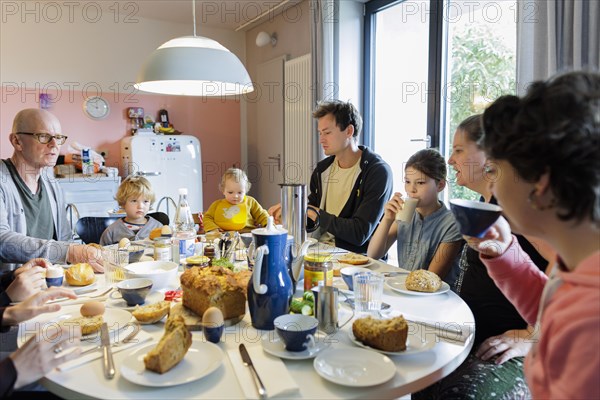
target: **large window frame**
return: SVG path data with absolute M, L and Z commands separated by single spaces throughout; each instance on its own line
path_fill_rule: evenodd
M 427 116 L 427 134 L 431 136 L 430 147 L 438 148 L 443 151 L 444 142 L 441 137 L 441 125 L 444 118 L 441 98 L 444 48 L 443 2 L 438 0 L 429 0 L 430 17 L 429 26 L 429 54 Z M 364 43 L 364 80 L 363 115 L 364 119 L 363 136 L 363 141 L 366 146 L 374 147 L 376 139 L 374 128 L 374 112 L 375 108 L 374 99 L 375 78 L 373 73 L 375 56 L 375 46 L 376 14 L 379 12 L 402 3 L 408 0 L 371 0 L 365 4 Z

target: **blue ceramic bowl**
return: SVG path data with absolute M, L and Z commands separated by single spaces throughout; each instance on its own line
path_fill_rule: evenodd
M 473 237 L 481 238 L 489 227 L 496 221 L 501 214 L 502 210 L 501 206 L 482 202 L 458 199 L 450 200 L 450 207 L 459 225 L 461 234 Z
M 126 302 L 128 306 L 132 306 L 144 304 L 146 297 L 153 285 L 152 280 L 145 278 L 138 278 L 134 279 L 130 279 L 124 280 L 116 284 L 118 291 Z
M 224 329 L 224 323 L 223 325 L 217 326 L 209 326 L 203 325 L 203 332 L 206 339 L 210 342 L 215 343 L 219 343 L 221 339 Z
M 294 352 L 303 351 L 307 349 L 311 337 L 314 338 L 318 325 L 318 320 L 314 317 L 298 314 L 286 314 L 276 318 L 274 321 L 274 325 L 278 335 L 284 343 L 286 350 Z
M 362 267 L 345 267 L 340 270 L 341 277 L 346 284 L 348 286 L 349 290 L 353 290 L 353 276 L 358 273 L 363 272 L 370 272 L 370 270 L 366 268 Z

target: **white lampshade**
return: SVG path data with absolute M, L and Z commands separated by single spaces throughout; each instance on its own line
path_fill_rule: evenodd
M 163 44 L 148 57 L 138 74 L 135 87 L 142 91 L 172 95 L 209 96 L 236 95 L 252 92 L 254 89 L 248 73 L 239 59 L 226 48 L 214 40 L 199 36 L 187 36 L 173 39 Z

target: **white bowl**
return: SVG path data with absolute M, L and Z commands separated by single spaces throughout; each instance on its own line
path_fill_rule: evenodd
M 147 278 L 153 280 L 153 290 L 167 288 L 177 284 L 176 279 L 178 270 L 178 266 L 176 263 L 167 261 L 144 261 L 130 264 L 125 267 L 125 275 L 127 279 L 140 278 Z

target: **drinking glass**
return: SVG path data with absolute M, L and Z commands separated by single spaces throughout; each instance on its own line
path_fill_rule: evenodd
M 372 272 L 362 272 L 354 275 L 353 278 L 355 309 L 356 313 L 363 312 L 380 312 L 382 299 L 384 276 L 380 274 Z
M 116 248 L 103 248 L 102 253 L 103 262 L 105 273 L 105 280 L 107 284 L 113 284 L 125 279 L 124 267 L 128 264 L 129 255 L 127 250 L 120 250 Z
M 248 270 L 252 271 L 253 270 L 256 258 L 256 249 L 255 242 L 251 241 L 246 250 L 247 261 L 248 265 Z

